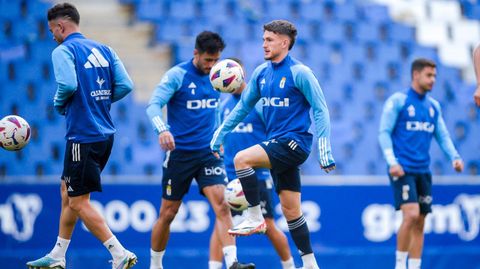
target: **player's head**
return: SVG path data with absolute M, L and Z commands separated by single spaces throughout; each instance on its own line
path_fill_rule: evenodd
M 275 20 L 268 23 L 263 26 L 264 32 L 263 36 L 263 40 L 264 56 L 265 60 L 270 60 L 274 62 L 281 61 L 285 57 L 288 52 L 293 46 L 295 42 L 297 34 L 297 30 L 295 26 L 290 22 L 285 20 Z
M 52 34 L 55 41 L 61 44 L 67 36 L 72 33 L 78 31 L 79 24 L 80 20 L 80 16 L 78 10 L 72 4 L 68 3 L 59 3 L 54 6 L 48 10 L 47 16 L 49 29 Z
M 436 63 L 431 60 L 423 58 L 419 58 L 414 60 L 411 66 L 411 70 L 412 84 L 415 89 L 425 93 L 432 90 L 436 77 Z
M 223 50 L 226 46 L 224 41 L 219 34 L 209 31 L 204 31 L 197 35 L 195 44 L 194 55 L 193 63 L 199 70 L 205 74 L 209 74 L 210 71 L 213 66 L 219 59 Z
M 226 59 L 228 59 L 232 60 L 238 63 L 241 67 L 243 71 L 244 75 L 246 75 L 245 70 L 243 63 L 239 58 L 234 57 L 230 57 Z M 237 94 L 238 95 L 242 93 L 246 86 L 246 82 L 244 80 L 240 88 L 231 93 L 233 94 Z

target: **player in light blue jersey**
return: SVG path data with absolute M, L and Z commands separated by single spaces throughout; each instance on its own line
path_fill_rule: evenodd
M 170 234 L 170 225 L 178 211 L 183 197 L 188 191 L 193 179 L 197 181 L 201 194 L 207 197 L 216 215 L 215 227 L 217 228 L 223 251 L 227 268 L 232 269 L 246 268 L 251 269 L 256 267 L 252 264 L 242 264 L 237 261 L 237 252 L 234 238 L 228 235 L 228 229 L 233 225 L 229 209 L 224 199 L 224 187 L 226 180 L 223 163 L 212 155 L 209 148 L 209 142 L 212 137 L 215 128 L 216 110 L 218 109 L 219 93 L 214 90 L 210 83 L 208 75 L 212 67 L 218 60 L 225 46 L 223 39 L 216 33 L 205 31 L 197 35 L 193 59 L 179 64 L 168 70 L 155 90 L 147 108 L 147 113 L 158 136 L 161 148 L 167 152 L 163 166 L 163 174 L 162 185 L 163 193 L 159 217 L 152 230 L 151 243 L 151 256 L 150 269 L 163 269 L 162 261 Z M 162 121 L 162 108 L 167 105 L 167 114 L 168 125 Z
M 431 212 L 431 205 L 432 201 L 431 190 L 432 181 L 429 167 L 430 163 L 429 150 L 432 138 L 436 139 L 442 149 L 448 156 L 452 162 L 453 167 L 458 173 L 463 170 L 464 165 L 451 140 L 442 117 L 440 104 L 426 94 L 432 90 L 436 77 L 436 66 L 433 61 L 425 59 L 417 59 L 412 63 L 411 70 L 412 83 L 410 89 L 403 93 L 395 93 L 386 101 L 381 119 L 379 133 L 379 142 L 388 165 L 390 181 L 393 188 L 395 204 L 396 209 L 402 211 L 403 219 L 397 235 L 396 269 L 406 269 L 408 255 L 408 269 L 419 269 L 421 265 L 421 257 L 424 241 L 424 224 L 426 215 Z
M 57 111 L 66 118 L 66 137 L 67 141 L 61 187 L 62 203 L 58 237 L 54 247 L 51 252 L 44 257 L 27 263 L 28 268 L 66 268 L 65 261 L 65 256 L 77 219 L 81 219 L 91 233 L 100 240 L 112 255 L 112 269 L 124 269 L 131 268 L 137 261 L 136 255 L 125 249 L 112 233 L 99 213 L 90 203 L 90 193 L 94 191 L 102 191 L 100 175 L 109 158 L 113 143 L 113 137 L 115 130 L 109 111 L 112 103 L 121 99 L 133 90 L 133 84 L 126 71 L 121 61 L 111 48 L 92 40 L 86 38 L 79 32 L 79 23 L 80 17 L 76 8 L 72 4 L 64 3 L 56 5 L 49 10 L 47 15 L 49 28 L 54 38 L 60 45 L 52 51 L 52 59 L 56 81 L 58 86 L 54 99 L 54 105 Z
M 237 176 L 240 180 L 249 206 L 246 219 L 228 232 L 233 235 L 248 235 L 260 232 L 265 232 L 266 226 L 261 210 L 258 189 L 257 178 L 254 168 L 270 168 L 276 191 L 279 195 L 281 205 L 289 227 L 290 233 L 302 257 L 304 268 L 313 269 L 318 268 L 310 242 L 310 235 L 307 224 L 300 207 L 301 203 L 300 194 L 301 189 L 299 165 L 306 160 L 311 149 L 312 141 L 312 134 L 308 132 L 311 124 L 309 112 L 312 108 L 319 149 L 319 160 L 321 168 L 328 172 L 335 169 L 335 163 L 331 152 L 330 141 L 330 123 L 328 110 L 323 93 L 317 80 L 311 70 L 290 56 L 288 51 L 294 46 L 297 30 L 292 23 L 282 20 L 276 20 L 264 25 L 263 44 L 265 63 L 256 68 L 248 85 L 240 100 L 231 113 L 215 133 L 210 145 L 213 152 L 218 156 L 218 152 L 226 134 L 232 131 L 250 112 L 258 101 L 262 107 L 262 112 L 265 120 L 267 140 L 237 153 L 234 159 L 234 163 Z
M 224 151 L 223 155 L 228 179 L 232 180 L 236 178 L 235 169 L 233 160 L 236 153 L 251 146 L 266 140 L 265 125 L 261 116 L 261 107 L 259 102 L 258 105 L 232 132 L 226 135 L 223 145 Z M 287 239 L 284 233 L 276 227 L 274 217 L 274 206 L 272 197 L 273 185 L 269 170 L 265 168 L 254 169 L 259 179 L 260 197 L 260 204 L 262 208 L 262 213 L 265 219 L 267 226 L 266 234 L 280 257 L 283 269 L 295 269 L 294 261 L 291 255 Z M 235 91 L 220 103 L 220 121 L 226 118 L 233 109 L 240 99 L 241 94 L 246 86 L 245 82 Z M 209 269 L 222 269 L 220 241 L 215 230 L 212 234 L 210 242 L 210 254 Z M 230 58 L 238 63 L 243 67 L 242 62 L 236 58 Z M 240 217 L 240 212 L 232 211 L 232 215 Z

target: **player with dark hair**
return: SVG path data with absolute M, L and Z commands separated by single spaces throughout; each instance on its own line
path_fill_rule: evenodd
M 320 167 L 328 172 L 336 168 L 331 152 L 330 139 L 330 123 L 328 110 L 322 90 L 312 71 L 288 54 L 295 41 L 297 30 L 293 24 L 284 20 L 275 20 L 264 25 L 263 44 L 265 62 L 256 68 L 248 85 L 234 109 L 215 133 L 210 145 L 213 152 L 217 156 L 225 135 L 233 130 L 250 112 L 258 101 L 261 105 L 266 128 L 267 140 L 238 152 L 234 159 L 236 174 L 240 181 L 249 205 L 243 222 L 228 231 L 233 235 L 248 235 L 266 231 L 266 224 L 261 210 L 257 176 L 254 168 L 270 168 L 276 191 L 279 195 L 283 213 L 287 221 L 290 233 L 302 257 L 304 268 L 314 269 L 318 267 L 310 242 L 310 233 L 301 209 L 301 187 L 299 167 L 308 157 L 312 143 L 312 135 L 309 131 L 311 123 L 309 111 L 312 107 L 318 144 Z
M 226 135 L 223 145 L 224 149 L 224 161 L 228 179 L 232 180 L 236 178 L 235 169 L 233 160 L 236 153 L 251 146 L 266 140 L 265 125 L 262 119 L 260 102 L 254 109 L 232 132 Z M 271 242 L 281 259 L 282 269 L 294 269 L 295 267 L 286 236 L 283 232 L 276 227 L 274 217 L 274 206 L 272 197 L 273 185 L 269 170 L 265 168 L 255 169 L 259 181 L 260 197 L 260 204 L 262 208 L 262 213 L 265 219 L 267 227 L 266 235 Z M 246 86 L 245 81 L 241 87 L 228 96 L 220 105 L 220 121 L 228 116 L 240 99 L 241 94 Z M 215 232 L 211 235 L 210 246 L 210 254 L 209 269 L 222 269 L 220 242 Z M 243 67 L 242 62 L 236 58 L 230 58 L 238 63 Z M 240 214 L 232 211 L 232 215 Z
M 216 215 L 215 223 L 221 243 L 226 263 L 229 269 L 246 268 L 256 268 L 253 264 L 242 264 L 237 261 L 237 252 L 234 238 L 228 235 L 228 230 L 233 224 L 228 206 L 224 200 L 225 176 L 223 162 L 213 157 L 209 149 L 209 142 L 213 135 L 215 125 L 216 111 L 218 107 L 219 93 L 214 90 L 210 83 L 208 74 L 213 66 L 218 60 L 225 46 L 223 39 L 216 32 L 204 31 L 197 36 L 192 60 L 181 63 L 168 70 L 155 90 L 147 108 L 147 113 L 158 136 L 161 148 L 166 151 L 165 160 L 163 164 L 162 199 L 159 218 L 154 225 L 151 238 L 151 256 L 150 269 L 163 269 L 162 261 L 170 233 L 170 225 L 176 215 L 184 197 L 195 177 L 202 195 L 207 197 Z M 167 104 L 167 111 L 168 125 L 162 121 L 162 108 Z
M 451 140 L 442 117 L 440 104 L 436 100 L 426 95 L 432 90 L 436 77 L 436 65 L 433 61 L 426 59 L 416 59 L 411 65 L 411 76 L 412 80 L 410 89 L 406 92 L 393 94 L 385 103 L 379 130 L 379 142 L 388 165 L 390 182 L 393 189 L 396 209 L 402 211 L 403 219 L 397 235 L 396 269 L 406 269 L 408 255 L 408 269 L 419 269 L 421 265 L 421 258 L 424 242 L 424 224 L 426 215 L 431 212 L 432 194 L 431 195 L 432 177 L 429 167 L 430 161 L 429 150 L 433 136 L 452 162 L 453 167 L 458 173 L 463 170 L 464 165 Z
M 54 106 L 57 111 L 66 118 L 66 137 L 67 141 L 61 187 L 62 204 L 57 242 L 51 252 L 44 257 L 27 263 L 28 268 L 66 268 L 65 261 L 65 256 L 77 219 L 80 218 L 92 234 L 99 239 L 112 255 L 112 269 L 124 269 L 131 268 L 137 261 L 137 257 L 130 251 L 126 250 L 110 230 L 102 217 L 90 203 L 90 193 L 94 191 L 102 191 L 100 174 L 106 165 L 110 155 L 113 143 L 115 130 L 109 111 L 112 103 L 121 99 L 133 90 L 133 84 L 121 61 L 112 48 L 86 38 L 80 33 L 79 25 L 80 17 L 76 8 L 68 2 L 56 5 L 49 10 L 47 15 L 49 28 L 59 45 L 52 53 L 52 59 L 56 81 L 58 85 L 54 100 Z

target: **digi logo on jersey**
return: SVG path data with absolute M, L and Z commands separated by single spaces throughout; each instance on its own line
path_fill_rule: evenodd
M 253 133 L 253 127 L 252 123 L 248 123 L 246 124 L 242 122 L 240 122 L 235 128 L 232 132 L 233 133 Z
M 273 107 L 289 107 L 289 98 L 285 98 L 281 99 L 280 97 L 262 97 L 260 100 L 262 106 Z
M 212 108 L 216 108 L 218 105 L 218 99 L 203 99 L 199 100 L 188 100 L 186 104 L 187 105 L 187 109 L 193 109 L 191 110 L 199 109 Z
M 432 213 L 427 215 L 425 222 L 425 234 L 457 234 L 460 239 L 464 241 L 471 241 L 477 238 L 480 230 L 480 195 L 459 194 L 454 200 L 453 203 L 445 205 L 436 204 L 432 205 Z M 400 211 L 396 211 L 392 205 L 388 204 L 371 204 L 365 208 L 362 214 L 362 221 L 364 229 L 364 235 L 367 240 L 374 242 L 382 242 L 390 239 L 396 232 L 401 224 L 402 216 Z
M 1 229 L 4 234 L 10 235 L 15 239 L 22 242 L 30 240 L 34 231 L 34 225 L 37 217 L 42 210 L 43 205 L 42 200 L 38 194 L 24 194 L 14 193 L 9 196 L 4 204 L 0 204 L 0 219 Z
M 433 132 L 435 128 L 434 124 L 430 122 L 411 121 L 407 121 L 406 124 L 406 129 L 409 131 L 422 131 L 430 133 L 434 133 Z

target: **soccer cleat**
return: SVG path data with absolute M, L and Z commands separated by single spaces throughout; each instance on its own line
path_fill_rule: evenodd
M 30 269 L 45 269 L 49 268 L 64 269 L 66 268 L 66 265 L 65 258 L 59 259 L 55 259 L 47 255 L 37 260 L 27 262 L 26 266 Z
M 246 236 L 258 233 L 265 233 L 267 228 L 267 226 L 265 220 L 257 221 L 249 219 L 251 218 L 246 218 L 245 220 L 231 229 L 227 230 L 229 234 L 235 236 Z
M 242 264 L 238 262 L 234 262 L 229 268 L 230 269 L 255 269 L 255 264 L 251 263 L 246 264 Z
M 133 267 L 137 262 L 137 258 L 135 254 L 127 250 L 125 250 L 125 256 L 119 261 L 113 261 L 112 264 L 112 269 L 128 269 Z

